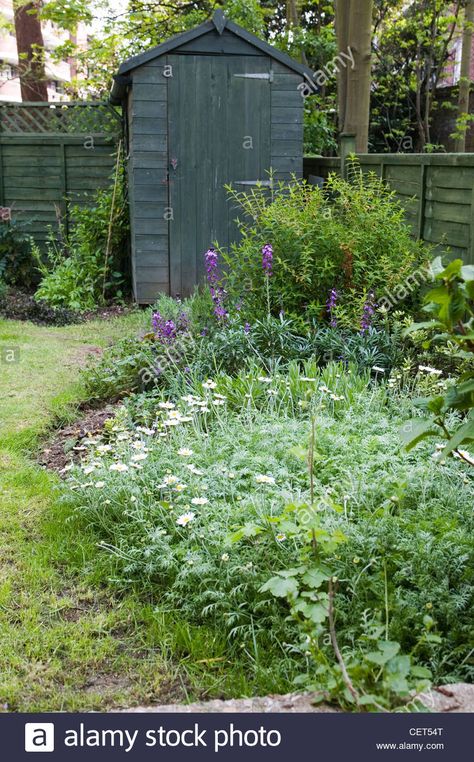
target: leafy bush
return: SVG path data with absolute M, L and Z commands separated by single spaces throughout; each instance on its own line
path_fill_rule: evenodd
M 283 309 L 287 315 L 296 319 L 328 317 L 326 303 L 332 289 L 338 292 L 338 320 L 341 326 L 361 327 L 364 305 L 369 298 L 379 299 L 427 262 L 427 249 L 422 242 L 414 240 L 405 222 L 403 209 L 384 183 L 373 174 L 364 175 L 355 168 L 349 182 L 332 174 L 323 189 L 296 182 L 289 187 L 278 183 L 271 193 L 263 185 L 243 194 L 229 188 L 230 197 L 244 212 L 239 224 L 242 235 L 241 242 L 232 246 L 230 252 L 221 251 L 225 266 L 221 282 L 231 302 L 242 301 L 242 316 L 251 321 L 265 313 L 267 302 L 265 289 L 269 288 L 272 313 Z M 267 243 L 273 247 L 273 268 L 270 278 L 262 265 L 261 250 Z
M 432 335 L 436 331 L 433 341 L 439 343 L 454 343 L 456 356 L 467 363 L 467 367 L 456 383 L 451 385 L 445 392 L 419 401 L 419 405 L 432 414 L 431 420 L 416 419 L 404 426 L 404 437 L 410 449 L 423 439 L 434 436 L 447 440 L 446 445 L 440 449 L 438 456 L 441 460 L 453 452 L 474 466 L 474 455 L 464 450 L 459 450 L 461 445 L 474 442 L 474 372 L 473 368 L 474 352 L 474 266 L 466 265 L 459 259 L 453 261 L 445 268 L 440 257 L 432 265 L 436 285 L 425 297 L 426 304 L 425 309 L 434 318 L 426 323 L 413 325 L 407 330 L 428 329 Z M 455 412 L 460 413 L 462 417 L 457 423 L 456 430 L 451 430 L 449 418 Z
M 296 580 L 307 542 L 293 526 L 307 506 L 315 508 L 318 525 L 317 543 L 325 535 L 341 539 L 334 545 L 328 544 L 318 570 L 327 584 L 326 570 L 339 581 L 333 600 L 338 641 L 351 677 L 366 705 L 394 706 L 403 701 L 431 674 L 437 681 L 469 678 L 468 654 L 473 577 L 471 533 L 473 486 L 462 463 L 452 461 L 440 470 L 426 445 L 414 456 L 398 449 L 398 425 L 410 408 L 409 401 L 392 403 L 384 386 L 368 387 L 368 376 L 359 377 L 354 369 L 331 364 L 321 372 L 313 362 L 268 376 L 242 372 L 235 377 L 219 375 L 202 383 L 176 378 L 172 398 L 158 393 L 130 399 L 101 437 L 87 439 L 89 454 L 80 466 L 68 467 L 65 499 L 78 526 L 93 528 L 102 550 L 102 573 L 119 587 L 132 586 L 155 599 L 160 610 L 180 611 L 190 622 L 206 622 L 229 635 L 229 647 L 257 664 L 263 649 L 278 661 L 291 656 L 293 677 L 304 671 L 307 683 L 345 704 L 350 703 L 330 639 L 319 632 L 306 608 L 289 623 L 286 594 L 297 582 L 283 584 L 275 596 L 274 578 Z M 317 621 L 329 636 L 326 615 Z
M 77 206 L 71 210 L 71 229 L 68 234 L 61 223 L 57 234 L 50 230 L 46 264 L 43 256 L 35 246 L 34 252 L 42 278 L 35 298 L 54 307 L 65 307 L 76 310 L 93 309 L 109 300 L 122 297 L 122 287 L 124 283 L 123 268 L 127 253 L 127 237 L 128 225 L 124 170 L 120 167 L 116 189 L 100 190 L 96 193 L 94 205 L 86 208 Z
M 31 287 L 33 283 L 34 267 L 31 245 L 31 239 L 24 224 L 14 221 L 0 223 L 0 278 L 7 284 L 27 288 Z

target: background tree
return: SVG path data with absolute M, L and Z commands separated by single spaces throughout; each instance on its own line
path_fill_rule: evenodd
M 375 0 L 375 22 L 373 43 L 374 61 L 370 146 L 375 150 L 397 151 L 402 150 L 422 151 L 435 149 L 432 140 L 431 119 L 436 103 L 436 93 L 451 54 L 452 45 L 464 0 L 448 3 L 444 0 Z
M 466 133 L 469 122 L 471 121 L 469 111 L 470 103 L 471 81 L 471 71 L 474 13 L 474 0 L 467 0 L 463 26 L 462 50 L 458 102 L 457 125 L 457 134 L 455 138 L 455 152 L 465 152 L 466 148 Z
M 48 97 L 44 61 L 44 44 L 39 15 L 39 2 L 33 2 L 23 3 L 18 1 L 14 6 L 14 18 L 19 67 L 19 75 L 22 101 L 47 101 Z
M 355 65 L 338 66 L 338 101 L 339 127 L 341 132 L 355 134 L 356 150 L 362 153 L 368 152 L 371 80 L 371 49 L 373 4 L 372 0 L 336 0 L 336 29 L 338 48 L 341 53 L 351 51 Z

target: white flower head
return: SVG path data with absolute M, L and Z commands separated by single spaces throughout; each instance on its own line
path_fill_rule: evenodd
M 109 470 L 112 471 L 120 472 L 120 473 L 128 471 L 128 467 L 126 464 L 122 463 L 118 462 L 120 463 L 115 463 L 110 466 Z
M 275 484 L 275 480 L 273 476 L 262 474 L 257 474 L 255 477 L 257 483 L 268 484 Z
M 148 456 L 147 457 L 147 453 L 143 452 L 140 452 L 132 456 L 131 460 L 137 462 L 135 461 L 139 461 L 146 460 Z
M 192 498 L 191 503 L 194 505 L 204 505 L 208 503 L 210 503 L 209 502 L 208 498 L 204 497 L 196 497 Z
M 217 387 L 217 383 L 213 381 L 210 379 L 206 380 L 208 381 L 203 382 L 202 386 L 206 389 L 214 389 Z
M 187 512 L 181 515 L 180 515 L 176 521 L 176 523 L 180 526 L 185 526 L 195 519 L 195 513 L 191 512 Z
M 192 450 L 189 448 L 183 447 L 178 450 L 178 455 L 183 457 L 187 457 L 193 455 L 193 450 Z
M 175 408 L 175 404 L 171 402 L 167 401 L 163 401 L 158 403 L 158 407 L 162 409 L 171 410 Z

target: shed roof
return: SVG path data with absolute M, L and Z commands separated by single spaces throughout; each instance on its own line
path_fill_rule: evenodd
M 225 29 L 254 47 L 266 55 L 278 61 L 286 67 L 303 76 L 316 92 L 313 77 L 313 72 L 306 66 L 296 61 L 290 57 L 235 23 L 227 19 L 221 9 L 217 9 L 211 19 L 190 30 L 179 34 L 141 54 L 132 57 L 123 62 L 114 78 L 114 83 L 111 94 L 112 103 L 119 104 L 125 96 L 127 86 L 130 82 L 128 76 L 131 71 L 176 49 L 189 42 L 213 31 L 222 34 Z

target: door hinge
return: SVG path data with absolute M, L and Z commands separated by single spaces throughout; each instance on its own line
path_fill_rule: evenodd
M 273 83 L 273 70 L 268 73 L 239 73 L 232 75 L 235 77 L 240 78 L 257 79 L 268 80 Z

